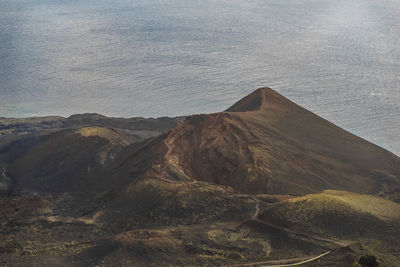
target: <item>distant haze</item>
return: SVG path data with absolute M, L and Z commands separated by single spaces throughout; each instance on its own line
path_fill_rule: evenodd
M 95 112 L 110 116 L 143 116 L 147 117 L 170 116 L 221 111 L 258 87 L 269 86 L 299 104 L 346 129 L 400 155 L 400 2 L 388 0 L 211 0 L 36 0 L 0 0 L 0 117 L 19 117 L 53 115 L 67 116 L 76 113 Z

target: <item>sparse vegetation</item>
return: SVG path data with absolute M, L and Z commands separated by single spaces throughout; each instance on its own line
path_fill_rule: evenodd
M 255 265 L 299 262 L 318 256 L 315 260 L 303 266 L 400 266 L 400 204 L 396 203 L 400 198 L 400 158 L 341 129 L 298 106 L 268 88 L 262 88 L 235 104 L 225 112 L 206 115 L 190 116 L 182 123 L 173 128 L 182 118 L 141 119 L 108 118 L 97 114 L 76 115 L 66 118 L 0 119 L 0 246 L 0 265 L 21 266 L 178 266 Z

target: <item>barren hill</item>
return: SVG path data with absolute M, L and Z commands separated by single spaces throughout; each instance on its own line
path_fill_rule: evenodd
M 231 186 L 239 192 L 250 193 L 291 194 L 298 195 L 320 191 L 326 189 L 334 189 L 381 195 L 398 201 L 400 189 L 400 158 L 393 154 L 336 126 L 299 106 L 269 88 L 260 88 L 236 103 L 225 112 L 187 117 L 184 122 L 178 125 L 132 154 L 124 163 L 122 168 L 137 176 L 160 177 L 175 180 L 200 180 L 217 184 Z M 143 169 L 143 161 L 148 168 Z

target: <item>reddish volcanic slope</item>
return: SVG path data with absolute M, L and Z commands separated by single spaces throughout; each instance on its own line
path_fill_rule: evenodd
M 400 158 L 389 152 L 340 128 L 299 106 L 269 88 L 260 88 L 238 102 L 224 112 L 212 114 L 190 116 L 186 120 L 163 135 L 139 148 L 120 166 L 116 180 L 125 177 L 124 181 L 130 184 L 131 178 L 144 177 L 177 180 L 201 180 L 218 184 L 231 186 L 240 192 L 251 193 L 292 194 L 298 195 L 328 189 L 337 189 L 363 193 L 371 193 L 399 200 L 398 195 L 400 191 Z

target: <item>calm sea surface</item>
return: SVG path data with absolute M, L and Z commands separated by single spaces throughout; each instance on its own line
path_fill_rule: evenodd
M 0 116 L 17 117 L 52 115 L 68 116 L 74 113 L 96 112 L 111 116 L 170 116 L 221 111 L 258 87 L 269 86 L 301 105 L 346 129 L 400 155 L 400 1 L 382 0 L 148 0 L 0 0 Z

